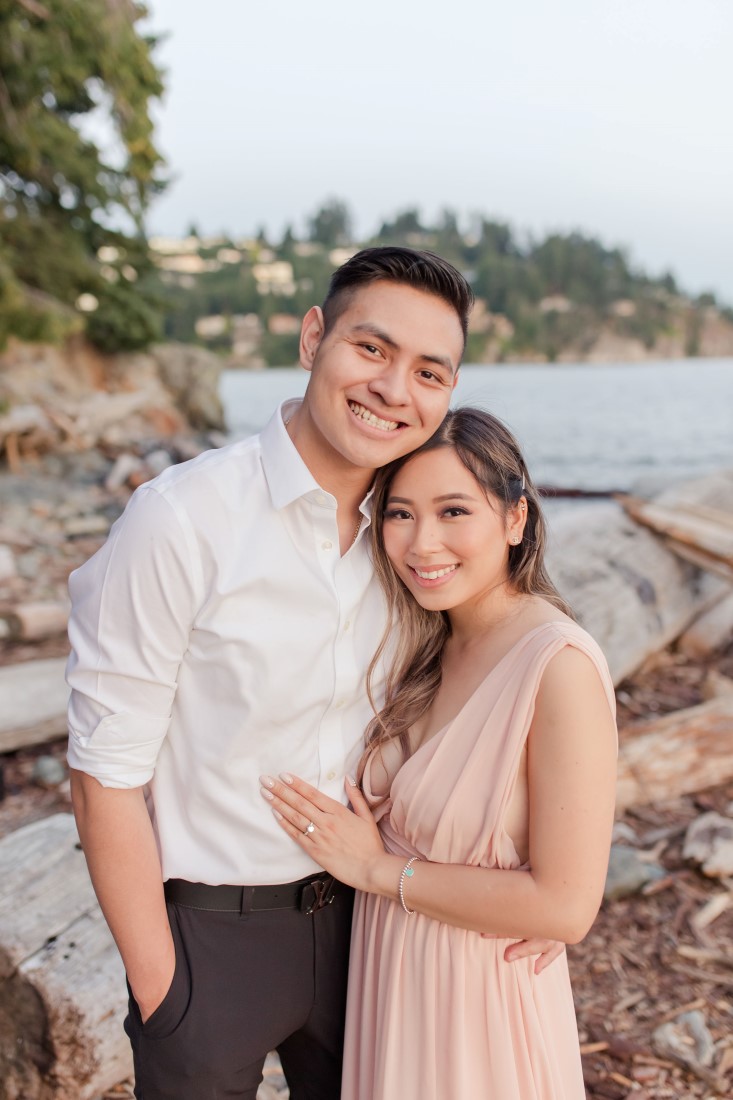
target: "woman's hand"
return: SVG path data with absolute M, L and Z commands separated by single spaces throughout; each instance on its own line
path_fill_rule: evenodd
M 391 864 L 396 860 L 386 853 L 377 827 L 368 804 L 353 779 L 346 779 L 345 787 L 354 812 L 297 777 L 283 773 L 278 780 L 266 775 L 260 776 L 261 794 L 269 803 L 279 824 L 308 855 L 337 879 L 360 890 L 381 892 L 380 885 L 385 878 L 399 880 L 399 867 L 394 874 Z

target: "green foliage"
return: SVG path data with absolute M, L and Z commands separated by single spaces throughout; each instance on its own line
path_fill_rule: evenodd
M 8 264 L 0 254 L 0 348 L 4 347 L 9 336 L 13 335 L 22 340 L 30 342 L 58 343 L 82 327 L 82 323 L 74 312 L 59 305 L 55 300 L 37 292 L 32 291 L 16 280 Z
M 705 309 L 715 306 L 732 319 L 710 294 L 701 295 L 686 308 L 673 276 L 667 272 L 655 280 L 633 269 L 625 252 L 580 233 L 552 234 L 540 241 L 519 239 L 507 223 L 474 215 L 465 231 L 453 211 L 444 209 L 433 226 L 424 223 L 417 208 L 409 208 L 382 223 L 376 235 L 363 244 L 400 244 L 437 251 L 464 271 L 489 313 L 501 318 L 499 325 L 484 316 L 484 331 L 469 331 L 465 360 L 480 363 L 491 340 L 491 355 L 501 358 L 541 355 L 551 362 L 567 352 L 582 359 L 603 330 L 640 341 L 651 350 L 663 334 L 685 331 L 689 353 L 698 348 Z M 265 331 L 257 353 L 273 366 L 297 361 L 297 337 L 269 333 L 267 323 L 272 314 L 283 313 L 301 317 L 312 305 L 323 302 L 333 268 L 329 253 L 334 246 L 347 242 L 351 222 L 346 205 L 329 199 L 310 221 L 309 241 L 298 241 L 291 225 L 286 229 L 279 246 L 270 244 L 275 260 L 286 261 L 293 267 L 294 292 L 259 294 L 251 269 L 258 260 L 257 248 L 238 265 L 223 265 L 220 270 L 196 276 L 193 285 L 166 286 L 166 334 L 180 340 L 195 340 L 195 318 L 210 314 L 257 313 Z M 201 256 L 214 256 L 216 249 L 201 242 Z M 228 337 L 223 334 L 207 345 L 225 347 Z M 264 228 L 259 235 L 261 245 L 267 240 Z
M 109 284 L 105 286 L 99 299 L 98 308 L 90 314 L 87 323 L 87 334 L 90 340 L 101 349 L 109 352 L 139 350 L 160 339 L 162 335 L 161 316 L 146 297 L 128 283 L 121 282 L 115 285 Z
M 309 220 L 309 240 L 320 243 L 329 248 L 349 244 L 352 238 L 352 225 L 351 216 L 345 203 L 337 199 L 329 199 L 322 206 Z
M 263 336 L 260 353 L 268 364 L 273 367 L 297 365 L 299 360 L 299 333 L 289 334 L 273 334 L 268 331 Z
M 150 57 L 154 42 L 139 35 L 135 25 L 146 10 L 131 0 L 44 0 L 40 3 L 6 1 L 0 5 L 0 223 L 9 278 L 73 307 L 80 294 L 91 293 L 103 303 L 104 315 L 90 324 L 90 332 L 105 332 L 105 346 L 110 347 L 111 332 L 142 331 L 141 315 L 150 313 L 153 304 L 136 302 L 137 292 L 122 288 L 123 268 L 141 277 L 148 262 L 142 231 L 144 214 L 150 198 L 162 189 L 161 158 L 153 143 L 148 104 L 162 93 L 161 75 Z M 2 326 L 22 336 L 31 319 L 2 306 Z M 112 149 L 103 152 L 90 136 L 93 117 L 96 130 L 108 130 Z M 98 252 L 105 247 L 116 249 L 115 259 L 99 262 Z

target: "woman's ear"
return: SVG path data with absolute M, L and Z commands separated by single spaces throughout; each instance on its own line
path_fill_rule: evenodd
M 518 502 L 510 507 L 507 514 L 507 530 L 508 540 L 510 545 L 518 545 L 522 541 L 527 520 L 527 514 L 528 510 L 527 501 L 525 496 L 521 496 Z

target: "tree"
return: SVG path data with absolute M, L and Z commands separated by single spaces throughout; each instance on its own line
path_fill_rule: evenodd
M 352 238 L 352 221 L 350 213 L 345 203 L 335 198 L 326 201 L 314 215 L 309 220 L 309 240 L 321 244 L 328 248 L 350 244 Z
M 429 231 L 421 224 L 419 209 L 414 207 L 397 213 L 392 221 L 384 220 L 376 236 L 376 240 L 380 243 L 404 243 L 411 244 L 418 241 L 422 244 L 422 238 L 429 236 Z
M 135 25 L 147 13 L 142 5 L 129 0 L 0 0 L 0 259 L 9 275 L 0 291 L 0 318 L 10 302 L 31 287 L 72 308 L 83 293 L 100 304 L 106 346 L 142 346 L 157 334 L 156 315 L 145 300 L 153 276 L 144 233 L 144 216 L 150 199 L 163 188 L 162 159 L 155 147 L 148 103 L 162 94 L 161 75 L 151 56 L 156 40 L 139 34 Z M 103 150 L 91 132 L 107 134 L 109 147 Z

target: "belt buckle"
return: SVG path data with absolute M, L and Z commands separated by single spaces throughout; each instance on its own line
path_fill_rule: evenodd
M 329 906 L 335 899 L 335 885 L 336 881 L 332 875 L 325 879 L 317 879 L 305 885 L 301 893 L 300 908 L 305 915 L 309 916 Z

